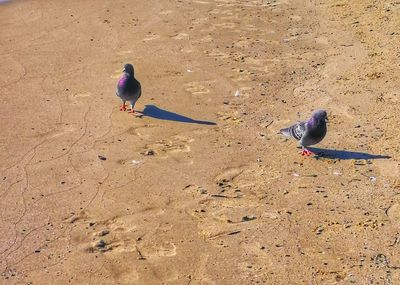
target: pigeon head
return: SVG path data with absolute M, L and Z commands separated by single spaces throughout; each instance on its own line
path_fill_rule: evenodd
M 123 71 L 131 75 L 134 75 L 134 70 L 133 65 L 128 63 L 129 64 L 125 64 L 124 67 Z
M 317 110 L 313 112 L 311 120 L 317 124 L 318 125 L 322 125 L 326 123 L 327 119 L 327 112 L 324 110 Z

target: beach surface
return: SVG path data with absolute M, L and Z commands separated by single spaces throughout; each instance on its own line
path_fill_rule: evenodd
M 400 1 L 193 0 L 39 1 L 22 0 L 0 3 L 0 174 L 0 284 L 400 284 L 400 134 L 399 129 L 400 87 Z M 321 155 L 317 158 L 298 155 L 297 143 L 278 135 L 279 130 L 299 120 L 307 119 L 314 109 L 327 109 L 329 118 L 328 135 L 313 150 Z M 120 112 L 114 87 L 125 63 L 132 63 L 142 87 L 142 96 L 136 105 L 137 115 Z

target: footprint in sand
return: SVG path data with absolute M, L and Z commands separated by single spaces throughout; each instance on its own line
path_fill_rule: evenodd
M 185 85 L 185 90 L 189 92 L 194 95 L 198 95 L 211 93 L 209 92 L 211 91 L 199 82 L 191 82 L 186 84 Z
M 210 2 L 208 1 L 204 1 L 197 0 L 193 1 L 193 3 L 200 4 L 210 4 Z
M 225 170 L 218 175 L 214 179 L 215 183 L 218 189 L 218 193 L 229 198 L 239 198 L 245 195 L 250 195 L 250 194 L 254 196 L 263 195 L 263 186 L 266 181 L 271 181 L 275 180 L 279 178 L 279 172 L 272 168 L 268 166 L 263 167 L 256 164 L 249 165 L 235 168 L 229 168 Z M 261 177 L 258 179 L 254 177 Z
M 157 218 L 165 213 L 164 210 L 157 208 L 149 208 L 137 213 L 133 215 L 121 216 L 117 216 L 113 218 L 101 221 L 97 221 L 86 212 L 83 212 L 70 218 L 67 222 L 84 226 L 89 225 L 89 230 L 93 232 L 88 240 L 88 236 L 80 230 L 72 234 L 73 241 L 77 243 L 79 248 L 86 252 L 101 252 L 105 253 L 112 252 L 138 252 L 138 244 L 146 232 L 151 238 L 157 230 L 161 230 L 165 232 L 171 230 L 171 227 L 161 227 Z M 168 254 L 172 254 L 173 250 L 167 246 L 160 246 L 159 250 L 161 256 L 168 256 Z M 140 227 L 136 226 L 142 223 L 141 215 L 143 214 L 155 221 Z
M 348 106 L 342 105 L 341 106 L 338 102 L 337 104 L 331 104 L 331 108 L 330 106 L 331 111 L 335 110 L 335 113 L 341 114 L 349 119 L 354 119 L 354 116 L 350 113 L 351 111 Z
M 214 178 L 215 182 L 218 184 L 222 184 L 226 182 L 231 182 L 244 171 L 244 167 L 239 167 L 241 168 L 229 168 L 225 170 Z
M 294 21 L 299 22 L 303 19 L 301 16 L 297 15 L 291 15 L 289 18 Z
M 80 93 L 72 94 L 68 95 L 68 101 L 72 103 L 73 104 L 80 104 L 87 103 L 84 101 L 88 101 L 86 99 L 92 96 L 90 92 L 83 92 L 85 93 Z
M 329 43 L 329 41 L 327 37 L 321 36 L 320 37 L 316 37 L 315 40 L 316 43 L 319 44 L 324 45 L 328 45 Z
M 160 234 L 171 231 L 173 226 L 170 224 L 160 224 L 159 222 L 141 225 L 140 229 L 137 225 L 142 223 L 141 214 L 146 214 L 146 216 L 152 220 L 158 220 L 158 217 L 166 213 L 161 209 L 151 208 L 138 213 L 135 215 L 117 217 L 103 222 L 99 222 L 95 224 L 97 231 L 93 234 L 94 240 L 91 244 L 92 250 L 97 251 L 108 252 L 110 251 L 118 253 L 137 252 L 140 259 L 147 259 L 153 257 L 166 257 L 175 256 L 177 248 L 174 243 L 166 241 L 159 241 Z
M 183 32 L 181 33 L 175 34 L 171 36 L 173 39 L 180 40 L 188 37 L 189 35 L 187 33 L 183 33 Z
M 148 245 L 141 246 L 140 248 L 142 255 L 146 257 L 146 258 L 157 257 L 171 257 L 176 255 L 177 253 L 177 248 L 175 244 L 171 242 L 163 242 L 160 244 L 156 244 L 152 243 Z
M 209 35 L 208 35 L 204 37 L 203 37 L 198 40 L 193 41 L 193 44 L 208 43 L 213 41 L 213 37 Z
M 217 119 L 231 123 L 238 124 L 240 124 L 244 122 L 244 120 L 239 116 L 237 111 L 229 110 L 231 111 L 222 112 L 218 112 L 217 115 Z
M 189 144 L 194 141 L 194 139 L 178 135 L 169 139 L 160 141 L 160 142 L 155 143 L 146 145 L 144 154 L 150 150 L 152 150 L 156 155 L 160 155 L 166 158 L 171 154 L 178 153 L 182 153 L 182 152 L 186 153 L 191 151 L 190 145 Z
M 188 202 L 182 205 L 185 209 L 185 212 L 198 223 L 199 235 L 207 241 L 219 242 L 220 239 L 238 234 L 244 227 L 255 225 L 252 221 L 261 218 L 270 217 L 259 207 L 260 199 L 264 197 L 265 185 L 265 177 L 268 176 L 271 180 L 279 178 L 279 172 L 269 167 L 261 167 L 256 164 L 251 164 L 238 167 L 233 167 L 222 170 L 221 173 L 214 177 L 214 181 L 217 191 L 214 188 L 209 191 L 195 184 L 188 185 L 182 190 L 192 194 L 193 198 Z M 263 176 L 259 179 L 255 178 Z
M 184 192 L 193 194 L 194 195 L 202 195 L 206 196 L 208 193 L 208 192 L 205 188 L 194 184 L 192 184 L 185 186 L 183 189 Z
M 134 51 L 130 50 L 127 50 L 125 51 L 120 51 L 115 54 L 122 56 L 125 55 L 130 54 Z
M 233 71 L 237 73 L 233 74 L 232 74 L 228 76 L 232 81 L 237 82 L 246 82 L 251 81 L 251 72 L 247 70 L 236 68 L 234 68 Z
M 388 216 L 392 223 L 399 224 L 400 220 L 400 205 L 399 203 L 395 203 L 391 205 L 386 211 L 387 216 Z
M 293 96 L 303 102 L 308 102 L 306 101 L 312 102 L 316 99 L 314 98 L 318 98 L 319 93 L 317 89 L 318 89 L 318 86 L 308 83 L 310 82 L 305 82 L 304 85 L 296 87 L 293 91 Z
M 235 23 L 227 22 L 225 23 L 223 23 L 213 24 L 214 27 L 226 29 L 233 29 L 236 25 Z
M 160 35 L 154 34 L 150 34 L 146 36 L 143 40 L 144 41 L 151 41 L 157 39 L 161 38 L 160 37 Z
M 268 71 L 268 67 L 269 65 L 263 60 L 258 59 L 250 57 L 247 57 L 246 59 L 246 63 L 249 64 L 251 69 L 253 70 L 267 73 Z
M 210 20 L 209 19 L 208 17 L 202 17 L 204 18 L 199 18 L 195 19 L 192 21 L 192 25 L 197 25 L 206 23 Z
M 141 138 L 148 138 L 152 136 L 154 131 L 155 133 L 156 131 L 159 126 L 150 124 L 148 124 L 144 125 L 134 126 L 127 129 L 126 133 L 130 135 L 137 136 Z
M 207 50 L 203 52 L 206 54 L 211 57 L 219 59 L 226 59 L 230 57 L 230 55 L 226 53 L 220 51 L 216 49 L 216 50 L 207 51 Z

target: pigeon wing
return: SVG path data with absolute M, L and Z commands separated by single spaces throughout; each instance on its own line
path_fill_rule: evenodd
M 299 122 L 287 128 L 282 129 L 281 128 L 280 133 L 288 137 L 291 137 L 299 141 L 300 140 L 301 140 L 305 133 L 307 129 L 306 126 L 306 122 Z

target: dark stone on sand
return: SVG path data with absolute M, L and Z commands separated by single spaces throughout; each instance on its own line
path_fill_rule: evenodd
M 103 240 L 100 240 L 96 245 L 97 248 L 105 248 L 106 244 L 107 243 Z
M 109 234 L 109 230 L 102 230 L 99 234 L 99 236 L 104 236 L 108 234 Z
M 143 154 L 146 156 L 150 156 L 155 154 L 154 150 L 148 149 L 150 150 L 148 150 Z
M 245 222 L 253 220 L 257 219 L 256 218 L 256 217 L 252 215 L 250 216 L 246 216 L 242 217 L 242 221 Z

